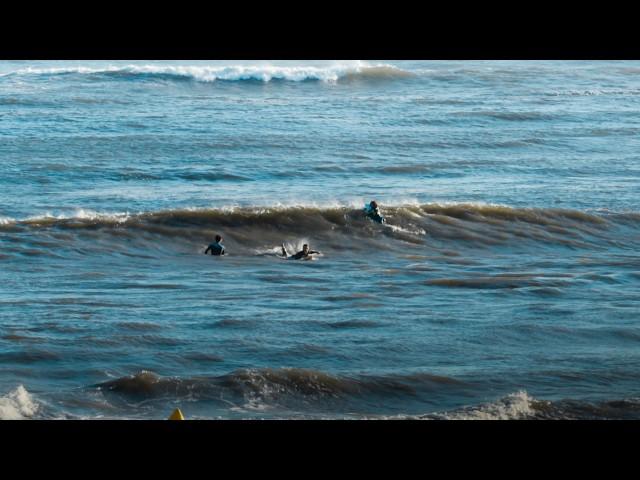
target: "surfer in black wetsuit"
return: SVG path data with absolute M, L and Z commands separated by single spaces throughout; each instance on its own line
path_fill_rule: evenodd
M 376 201 L 372 201 L 367 205 L 365 205 L 364 211 L 366 216 L 372 220 L 381 223 L 385 223 L 385 220 L 380 213 L 378 205 Z
M 296 260 L 304 258 L 305 259 L 310 258 L 310 254 L 318 254 L 321 252 L 309 250 L 308 244 L 304 244 L 302 251 L 296 253 L 296 254 L 289 256 L 286 251 L 283 243 L 282 248 L 282 256 L 286 258 Z
M 211 251 L 211 255 L 223 255 L 225 254 L 225 250 L 224 246 L 220 243 L 222 241 L 222 237 L 220 235 L 216 235 L 215 240 L 215 242 L 210 244 L 207 248 L 204 253 L 206 254 L 210 251 Z

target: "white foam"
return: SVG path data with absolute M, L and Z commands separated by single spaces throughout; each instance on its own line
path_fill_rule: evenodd
M 119 223 L 125 222 L 129 217 L 129 212 L 103 213 L 85 209 L 77 209 L 72 218 L 82 219 L 97 220 L 107 220 Z
M 231 411 L 240 413 L 247 412 L 265 412 L 274 408 L 267 404 L 262 402 L 257 399 L 249 399 L 241 406 L 230 407 Z
M 590 96 L 611 95 L 615 96 L 622 95 L 636 95 L 640 94 L 640 89 L 635 88 L 625 89 L 610 89 L 602 88 L 600 89 L 572 90 L 558 91 L 554 91 L 549 93 L 549 95 L 554 96 Z
M 50 212 L 25 218 L 22 222 L 36 222 L 46 220 L 90 220 L 111 221 L 117 223 L 122 223 L 126 221 L 130 218 L 129 212 L 103 213 L 81 208 L 70 214 L 54 214 Z
M 367 419 L 384 419 L 439 420 L 518 420 L 530 418 L 536 413 L 532 405 L 535 399 L 528 395 L 527 391 L 519 391 L 508 395 L 494 402 L 467 407 L 446 412 L 434 413 L 422 415 L 410 415 L 404 414 L 385 416 L 369 416 L 363 418 Z
M 482 208 L 487 208 L 485 207 L 493 208 L 497 207 L 500 208 L 504 208 L 513 209 L 518 208 L 505 204 L 501 203 L 478 201 L 464 201 L 436 201 L 429 203 L 429 205 L 438 207 L 463 206 L 468 206 Z
M 0 397 L 0 420 L 20 420 L 30 418 L 34 416 L 38 410 L 39 406 L 26 389 L 21 384 L 18 387 L 5 396 Z
M 422 229 L 423 228 L 413 229 L 409 229 L 389 224 L 384 224 L 384 227 L 388 228 L 395 232 L 410 233 L 408 234 L 419 235 L 426 235 L 426 230 Z
M 533 416 L 535 412 L 532 407 L 533 398 L 529 396 L 526 391 L 519 391 L 508 395 L 500 399 L 495 402 L 484 404 L 478 406 L 442 414 L 441 417 L 445 419 L 466 420 L 505 420 L 524 419 Z
M 268 204 L 256 204 L 252 205 L 230 204 L 220 206 L 213 204 L 207 207 L 185 207 L 180 209 L 187 211 L 205 211 L 212 210 L 221 211 L 227 213 L 234 213 L 237 211 L 252 211 L 256 213 L 267 213 L 281 211 L 289 209 L 310 209 L 325 210 L 350 208 L 357 210 L 362 210 L 373 199 L 369 197 L 355 196 L 340 200 L 336 199 L 316 200 L 301 200 L 296 198 L 292 198 L 284 200 L 276 200 Z M 377 200 L 382 209 L 387 208 L 418 207 L 425 203 L 415 198 L 402 198 L 393 200 L 393 203 Z M 451 202 L 451 205 L 460 204 L 457 202 Z M 434 205 L 444 205 L 442 202 Z

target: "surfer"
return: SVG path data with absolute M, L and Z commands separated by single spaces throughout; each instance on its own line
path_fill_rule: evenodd
M 211 251 L 211 255 L 223 255 L 225 254 L 225 250 L 224 245 L 221 244 L 222 238 L 220 235 L 216 235 L 215 240 L 215 242 L 210 244 L 207 248 L 204 253 L 206 254 L 210 251 Z
M 321 252 L 309 250 L 308 244 L 304 244 L 302 250 L 293 255 L 289 256 L 286 251 L 284 244 L 282 244 L 282 256 L 286 258 L 296 260 L 304 258 L 305 259 L 311 258 L 310 255 L 314 254 L 318 254 Z
M 379 223 L 384 223 L 385 220 L 380 213 L 378 205 L 376 201 L 372 201 L 367 205 L 365 205 L 364 210 L 366 216 L 372 220 Z

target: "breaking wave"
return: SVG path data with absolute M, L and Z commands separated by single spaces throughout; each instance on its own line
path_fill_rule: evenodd
M 220 233 L 237 247 L 254 253 L 290 240 L 304 238 L 330 245 L 339 243 L 341 249 L 346 245 L 353 249 L 370 249 L 374 244 L 379 248 L 387 249 L 408 244 L 444 246 L 451 242 L 483 247 L 534 242 L 576 249 L 629 244 L 629 238 L 635 238 L 640 223 L 638 213 L 586 212 L 562 209 L 514 208 L 505 205 L 466 204 L 436 204 L 408 205 L 384 207 L 382 212 L 388 222 L 382 225 L 374 223 L 365 218 L 361 209 L 346 206 L 327 208 L 301 206 L 206 209 L 180 209 L 132 214 L 125 212 L 107 214 L 82 209 L 71 215 L 44 215 L 18 220 L 3 217 L 0 221 L 0 231 L 10 233 L 47 233 L 56 239 L 76 239 L 80 236 L 110 235 L 128 241 L 152 236 L 171 239 L 179 238 L 188 243 L 198 244 L 210 241 L 213 234 Z
M 132 79 L 185 80 L 209 83 L 219 81 L 255 81 L 259 82 L 282 81 L 298 82 L 313 81 L 332 82 L 362 80 L 391 80 L 413 76 L 409 72 L 388 64 L 370 64 L 363 62 L 351 62 L 326 66 L 296 66 L 250 65 L 214 66 L 194 65 L 133 65 L 97 67 L 86 67 L 38 68 L 30 67 L 14 71 L 3 75 L 41 75 L 45 76 L 78 75 L 100 76 L 105 78 L 124 79 Z

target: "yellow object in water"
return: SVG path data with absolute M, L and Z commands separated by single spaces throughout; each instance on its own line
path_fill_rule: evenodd
M 168 420 L 184 420 L 184 417 L 180 409 L 178 408 L 179 409 L 175 409 L 171 415 L 169 416 Z

